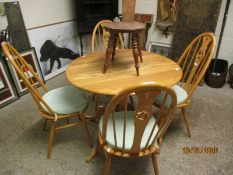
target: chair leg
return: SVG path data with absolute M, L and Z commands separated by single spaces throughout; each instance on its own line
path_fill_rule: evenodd
M 47 158 L 50 159 L 51 155 L 52 146 L 54 141 L 54 137 L 56 124 L 53 120 L 50 128 L 50 136 L 49 140 L 48 149 Z
M 97 117 L 97 115 L 99 103 L 100 98 L 99 94 L 94 94 L 96 95 L 95 102 L 95 112 L 94 116 Z
M 105 161 L 104 170 L 104 175 L 109 175 L 111 164 L 111 155 L 107 153 L 107 156 Z
M 182 110 L 182 114 L 184 121 L 188 134 L 189 137 L 191 137 L 191 134 L 188 122 L 188 119 L 187 114 L 184 107 L 182 107 L 181 110 Z
M 90 134 L 89 131 L 85 117 L 84 118 L 83 114 L 81 114 L 80 117 L 82 121 L 84 129 L 85 129 L 87 139 L 88 143 L 91 148 L 93 147 L 91 140 Z
M 45 118 L 43 127 L 43 131 L 47 130 L 46 129 L 48 119 L 46 118 Z
M 158 175 L 158 169 L 157 160 L 156 153 L 155 153 L 153 154 L 152 155 L 152 159 L 154 170 L 155 175 Z
M 86 162 L 88 163 L 96 157 L 100 152 L 102 148 L 102 146 L 100 144 L 98 139 L 100 138 L 97 138 L 97 143 L 94 148 L 93 148 L 91 153 L 86 157 Z

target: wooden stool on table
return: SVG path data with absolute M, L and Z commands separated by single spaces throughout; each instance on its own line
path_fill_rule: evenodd
M 110 23 L 104 26 L 105 29 L 110 33 L 110 37 L 108 42 L 108 46 L 106 50 L 106 56 L 103 71 L 103 73 L 105 73 L 107 69 L 107 67 L 109 63 L 110 58 L 114 59 L 116 47 L 119 35 L 119 33 L 128 33 L 132 34 L 131 40 L 132 50 L 132 51 L 134 58 L 137 75 L 138 77 L 139 75 L 139 69 L 138 56 L 140 56 L 140 60 L 142 63 L 142 54 L 141 49 L 139 43 L 139 33 L 145 30 L 145 24 L 134 21 L 135 12 L 136 0 L 122 0 L 122 22 L 116 22 Z
M 131 40 L 132 48 L 132 52 L 134 57 L 136 72 L 137 72 L 137 76 L 139 76 L 139 66 L 138 57 L 140 57 L 140 61 L 143 62 L 142 58 L 142 54 L 141 49 L 139 43 L 139 33 L 143 31 L 145 28 L 145 24 L 134 21 L 130 22 L 126 22 L 122 21 L 124 22 L 114 22 L 107 24 L 103 27 L 110 33 L 110 37 L 108 42 L 108 46 L 106 52 L 106 56 L 103 71 L 103 73 L 105 73 L 107 69 L 107 67 L 109 63 L 110 57 L 112 60 L 113 61 L 114 60 L 115 52 L 119 35 L 119 33 L 131 33 L 132 35 Z

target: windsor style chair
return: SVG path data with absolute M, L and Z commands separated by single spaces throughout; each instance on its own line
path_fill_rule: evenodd
M 47 87 L 34 71 L 33 69 L 18 52 L 11 44 L 7 42 L 3 42 L 1 45 L 4 53 L 7 58 L 14 68 L 19 76 L 21 77 L 25 85 L 30 93 L 38 108 L 41 115 L 44 119 L 44 125 L 43 130 L 45 130 L 48 122 L 50 122 L 50 132 L 47 157 L 49 159 L 51 156 L 52 147 L 54 140 L 55 131 L 75 126 L 80 124 L 84 127 L 88 142 L 91 148 L 92 146 L 90 136 L 87 124 L 85 117 L 85 112 L 87 108 L 88 104 L 86 99 L 82 92 L 79 89 L 72 86 L 66 86 L 55 89 L 49 91 Z M 80 121 L 75 122 L 71 124 L 69 119 L 77 117 Z M 66 120 L 66 124 L 58 125 L 58 122 L 62 120 Z M 42 87 L 38 90 L 38 85 Z
M 159 140 L 163 135 L 166 131 L 172 120 L 173 113 L 176 106 L 176 96 L 174 91 L 170 88 L 158 85 L 152 83 L 150 84 L 144 84 L 134 87 L 129 88 L 122 91 L 118 94 L 114 96 L 108 105 L 105 112 L 100 121 L 99 126 L 99 147 L 96 148 L 100 151 L 102 148 L 106 155 L 104 170 L 104 175 L 108 175 L 110 171 L 111 160 L 113 156 L 128 158 L 133 157 L 141 157 L 151 155 L 153 163 L 154 169 L 155 174 L 157 175 L 158 171 L 156 154 L 159 153 Z M 154 111 L 152 107 L 155 99 L 160 93 L 165 93 L 165 95 L 161 107 L 156 110 L 156 114 L 157 115 L 153 116 Z M 127 104 L 129 97 L 131 93 L 135 93 L 135 111 L 127 111 Z M 123 104 L 124 108 L 120 111 L 116 112 L 116 108 L 118 104 Z M 167 99 L 171 100 L 167 104 Z
M 187 47 L 184 51 L 180 58 L 179 57 L 178 63 L 181 68 L 183 72 L 183 76 L 180 82 L 172 87 L 175 92 L 177 96 L 177 108 L 181 110 L 181 114 L 184 120 L 185 125 L 188 133 L 188 136 L 191 137 L 191 133 L 188 121 L 188 117 L 185 109 L 191 102 L 191 98 L 193 94 L 203 78 L 213 56 L 215 47 L 215 38 L 213 34 L 211 33 L 206 32 L 199 35 L 195 38 L 193 40 Z M 157 98 L 155 102 L 155 105 L 159 105 L 162 101 L 163 96 L 161 93 L 161 99 Z

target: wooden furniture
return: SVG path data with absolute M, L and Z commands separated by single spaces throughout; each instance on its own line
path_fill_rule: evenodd
M 177 98 L 177 108 L 181 109 L 182 113 L 181 114 L 183 117 L 188 134 L 189 137 L 191 137 L 191 134 L 188 122 L 187 114 L 185 110 L 185 109 L 191 102 L 191 97 L 194 92 L 201 81 L 208 67 L 213 56 L 214 51 L 215 47 L 215 38 L 213 34 L 211 33 L 203 33 L 199 35 L 187 46 L 187 47 L 181 56 L 178 61 L 178 63 L 182 69 L 183 73 L 183 75 L 182 79 L 179 84 L 172 87 L 175 92 L 176 92 Z M 162 99 L 157 98 L 156 104 L 160 104 L 162 101 Z
M 87 34 L 91 34 L 96 24 L 100 21 L 106 19 L 111 20 L 115 17 L 118 16 L 118 0 L 76 0 L 77 23 L 77 26 L 78 34 L 80 38 L 81 53 L 83 56 L 83 46 L 82 37 Z
M 104 169 L 104 175 L 108 175 L 110 171 L 111 160 L 113 156 L 128 158 L 135 157 L 141 157 L 151 155 L 153 163 L 154 169 L 155 174 L 158 175 L 158 168 L 156 154 L 159 153 L 159 140 L 163 135 L 166 131 L 172 120 L 173 113 L 176 106 L 176 95 L 174 91 L 170 88 L 161 86 L 154 83 L 150 84 L 150 83 L 132 87 L 121 91 L 118 95 L 114 96 L 108 105 L 106 110 L 103 116 L 100 121 L 99 126 L 99 146 L 98 150 L 103 149 L 105 153 L 106 157 Z M 160 93 L 165 93 L 163 102 L 154 117 L 152 108 L 154 100 Z M 127 102 L 130 94 L 135 93 L 135 97 L 137 102 L 136 107 L 134 111 L 127 111 Z M 116 113 L 116 106 L 119 104 L 123 104 L 124 107 L 122 111 Z M 170 102 L 169 104 L 165 103 L 169 97 Z
M 142 50 L 146 50 L 145 46 L 147 41 L 148 36 L 148 32 L 153 22 L 153 19 L 154 15 L 152 14 L 143 14 L 135 13 L 134 20 L 145 24 L 146 27 L 144 31 L 139 33 L 139 45 Z M 129 40 L 129 46 L 130 44 L 130 38 Z
M 178 64 L 171 60 L 163 56 L 148 52 L 142 51 L 144 56 L 144 60 L 140 67 L 142 71 L 140 77 L 135 77 L 135 71 L 132 65 L 131 59 L 132 59 L 131 49 L 123 49 L 125 50 L 118 49 L 116 52 L 116 57 L 115 64 L 111 65 L 109 70 L 107 74 L 102 74 L 101 70 L 104 60 L 106 52 L 102 51 L 91 53 L 83 57 L 78 58 L 68 65 L 66 72 L 66 76 L 69 82 L 75 86 L 92 93 L 102 94 L 109 95 L 117 95 L 120 91 L 133 85 L 135 86 L 139 85 L 143 83 L 153 82 L 158 83 L 165 86 L 171 86 L 179 82 L 182 77 L 182 72 Z
M 92 52 L 97 51 L 105 51 L 107 47 L 110 35 L 104 28 L 105 25 L 112 22 L 113 21 L 107 20 L 103 20 L 99 22 L 98 22 L 95 27 L 92 34 Z M 95 94 L 94 93 L 93 99 L 95 102 L 95 115 L 96 117 L 99 113 L 99 111 L 103 111 L 103 106 L 100 106 L 99 104 L 100 96 Z M 123 49 L 125 48 L 124 43 L 123 37 L 120 32 L 119 34 L 117 43 L 117 47 Z
M 51 154 L 52 147 L 54 140 L 54 135 L 56 131 L 66 128 L 75 126 L 80 124 L 84 127 L 89 145 L 91 146 L 91 142 L 87 124 L 85 117 L 85 111 L 87 107 L 87 101 L 84 96 L 80 90 L 72 86 L 67 86 L 48 91 L 48 89 L 38 76 L 34 71 L 31 66 L 29 66 L 22 56 L 7 42 L 2 42 L 2 47 L 3 51 L 18 74 L 22 79 L 27 88 L 36 104 L 42 116 L 45 119 L 43 128 L 45 131 L 48 121 L 51 123 L 49 140 L 47 158 L 50 158 Z M 70 123 L 69 119 L 75 117 L 79 118 L 81 122 Z M 62 120 L 66 120 L 67 124 L 61 125 L 57 124 Z M 44 95 L 39 91 L 42 90 L 44 91 Z M 36 88 L 40 84 L 41 89 Z
M 132 51 L 134 58 L 135 65 L 137 76 L 139 76 L 139 66 L 138 57 L 140 57 L 140 61 L 142 62 L 142 54 L 141 49 L 139 45 L 139 33 L 145 30 L 145 24 L 138 22 L 134 21 L 136 0 L 123 0 L 122 3 L 123 15 L 122 22 L 116 22 L 110 23 L 104 26 L 105 29 L 110 33 L 110 37 L 108 42 L 108 46 L 106 52 L 106 56 L 103 71 L 103 73 L 106 73 L 110 58 L 113 60 L 115 55 L 116 43 L 117 42 L 119 33 L 128 33 L 132 34 L 131 41 L 132 39 L 131 45 L 132 43 Z
M 105 25 L 112 22 L 111 20 L 103 20 L 99 22 L 98 22 L 95 27 L 92 34 L 92 52 L 96 51 L 105 50 L 107 48 L 110 35 L 104 28 Z M 117 44 L 117 47 L 123 49 L 125 48 L 124 43 L 124 41 L 122 35 L 119 33 Z

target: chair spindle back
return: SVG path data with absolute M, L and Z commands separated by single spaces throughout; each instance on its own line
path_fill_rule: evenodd
M 42 96 L 43 94 L 39 91 L 38 86 L 39 85 L 41 86 L 44 92 L 47 92 L 48 90 L 46 86 L 43 82 L 34 71 L 33 69 L 18 52 L 9 42 L 4 42 L 1 44 L 4 54 L 5 52 L 5 55 L 13 67 L 16 71 L 20 78 L 22 78 L 23 82 L 27 88 L 37 105 L 41 112 L 47 113 L 44 109 L 45 106 L 53 117 L 54 113 L 50 107 L 48 105 L 42 98 Z
M 183 77 L 181 81 L 181 86 L 185 89 L 188 94 L 189 98 L 193 93 L 198 85 L 202 79 L 208 67 L 213 56 L 215 45 L 215 38 L 213 34 L 211 33 L 202 33 L 193 40 L 187 47 L 181 56 L 178 61 L 178 63 L 182 69 L 183 73 Z
M 133 155 L 137 154 L 141 151 L 148 149 L 151 145 L 153 143 L 164 134 L 169 125 L 172 120 L 173 111 L 176 106 L 176 96 L 173 90 L 169 88 L 153 84 L 145 84 L 140 86 L 132 88 L 127 89 L 121 92 L 112 99 L 106 109 L 103 120 L 102 127 L 102 137 L 104 141 L 106 140 L 108 121 L 112 121 L 113 128 L 114 132 L 114 139 L 115 145 L 113 146 L 117 149 L 118 146 L 121 146 L 122 149 L 120 151 L 129 153 Z M 127 107 L 129 95 L 135 92 L 135 102 L 136 100 L 135 109 L 133 112 L 133 120 L 132 120 L 134 127 L 134 136 L 132 145 L 129 151 L 127 148 L 126 150 L 125 145 L 128 133 L 126 131 L 128 126 L 126 122 L 129 120 L 127 120 L 128 114 Z M 116 128 L 116 108 L 120 103 L 123 107 L 124 119 L 124 124 L 122 133 L 123 140 L 122 145 L 117 145 L 120 139 L 116 137 L 118 134 Z M 158 109 L 156 118 L 150 131 L 145 133 L 146 128 L 150 119 L 153 117 L 153 103 L 156 97 L 162 92 L 166 93 L 162 104 L 160 108 Z M 165 106 L 165 103 L 169 95 L 171 98 L 171 103 Z M 147 138 L 142 145 L 142 139 L 145 135 L 143 134 L 147 134 Z M 158 128 L 156 132 L 156 128 Z
M 95 27 L 92 34 L 92 52 L 99 50 L 100 51 L 106 50 L 106 49 L 108 45 L 108 41 L 110 37 L 110 33 L 104 29 L 104 26 L 108 23 L 113 22 L 109 20 L 103 20 L 99 22 L 98 22 Z M 123 38 L 121 34 L 119 34 L 119 42 L 117 42 L 119 48 L 124 49 L 124 43 Z

